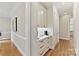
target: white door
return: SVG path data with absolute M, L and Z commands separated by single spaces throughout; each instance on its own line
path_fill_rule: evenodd
M 54 26 L 53 30 L 55 43 L 53 44 L 56 44 L 58 42 L 59 38 L 59 16 L 57 10 L 55 6 L 53 6 L 53 28 Z

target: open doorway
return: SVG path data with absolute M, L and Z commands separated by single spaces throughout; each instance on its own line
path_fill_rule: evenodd
M 55 41 L 58 40 L 60 41 L 56 44 L 54 49 L 49 50 L 49 52 L 52 52 L 47 54 L 54 56 L 52 55 L 57 56 L 61 56 L 59 55 L 64 56 L 69 56 L 74 55 L 75 56 L 76 55 L 74 47 L 73 36 L 74 32 L 73 34 L 74 30 L 74 26 L 72 25 L 74 25 L 73 12 L 73 3 L 69 2 L 64 2 L 66 3 L 62 2 L 56 2 L 58 3 L 53 3 L 53 13 L 54 17 L 53 15 L 53 20 L 54 26 L 53 24 L 54 28 L 53 26 L 54 30 L 54 35 L 55 39 L 54 37 Z

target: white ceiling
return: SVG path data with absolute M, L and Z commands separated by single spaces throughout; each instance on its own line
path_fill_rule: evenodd
M 72 16 L 73 16 L 73 3 L 65 2 L 67 3 L 63 3 L 59 2 L 61 3 L 58 2 L 56 3 L 55 4 L 57 9 L 60 16 L 65 15 L 63 14 L 68 14 Z
M 53 8 L 54 3 L 58 11 L 60 17 L 61 16 L 65 14 L 70 14 L 68 15 L 73 16 L 73 3 L 71 2 L 64 2 L 66 3 L 60 2 L 42 2 L 41 4 L 45 6 L 43 7 L 49 8 Z
M 20 4 L 20 2 L 0 2 L 0 17 L 10 17 L 11 13 L 18 4 Z M 64 14 L 65 13 L 72 15 L 73 15 L 73 3 L 67 3 L 63 5 L 62 3 L 56 2 L 55 4 L 57 9 L 60 16 Z M 54 3 L 55 2 L 43 2 L 41 3 L 44 7 L 48 8 L 52 8 L 52 7 Z
M 48 8 L 53 8 L 53 3 L 51 2 L 41 2 L 41 3 L 45 8 L 50 9 Z
M 20 3 L 18 2 L 0 2 L 0 17 L 10 17 L 10 15 L 12 11 L 17 5 L 18 4 Z

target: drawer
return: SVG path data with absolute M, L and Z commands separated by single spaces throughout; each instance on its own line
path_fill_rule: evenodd
M 45 54 L 49 49 L 49 47 L 45 47 L 44 49 L 40 51 L 40 54 L 41 56 Z
M 47 39 L 45 39 L 40 41 L 37 43 L 41 44 L 46 42 L 47 41 L 49 40 Z
M 46 40 L 42 42 L 43 43 L 38 42 L 38 46 L 41 48 L 43 48 L 45 46 L 49 46 L 49 40 Z
M 44 51 L 46 47 L 46 45 L 44 45 L 40 47 L 39 51 Z
M 46 51 L 44 50 L 50 47 L 48 45 L 44 45 L 40 47 L 40 51 Z
M 41 46 L 40 44 L 40 49 L 41 49 L 46 46 L 43 44 Z
M 47 42 L 46 40 L 45 45 L 49 46 L 50 42 L 48 40 Z
M 44 51 L 41 51 L 40 54 L 41 57 L 44 53 Z
M 45 48 L 39 51 L 41 56 L 42 55 L 45 53 L 45 49 L 47 48 Z
M 41 49 L 47 46 L 49 46 L 49 41 L 46 42 L 39 45 L 40 50 Z

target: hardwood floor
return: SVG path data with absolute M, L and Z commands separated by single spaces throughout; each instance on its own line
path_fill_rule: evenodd
M 60 39 L 58 44 L 56 46 L 54 50 L 51 50 L 51 49 L 44 55 L 47 56 L 75 56 L 76 55 L 74 49 L 73 44 L 73 40 L 64 40 Z M 22 56 L 22 55 L 11 41 L 12 40 L 8 40 L 4 42 L 0 41 L 0 56 Z
M 51 49 L 44 55 L 47 56 L 75 56 L 76 55 L 75 52 L 73 45 L 73 41 L 71 40 L 62 40 L 60 39 L 58 44 L 56 46 L 54 50 L 51 50 Z
M 0 56 L 22 56 L 22 55 L 17 49 L 11 41 L 11 40 L 6 41 L 8 40 L 5 41 L 4 39 L 4 42 L 0 41 Z M 2 43 L 1 44 L 1 42 L 2 42 Z

